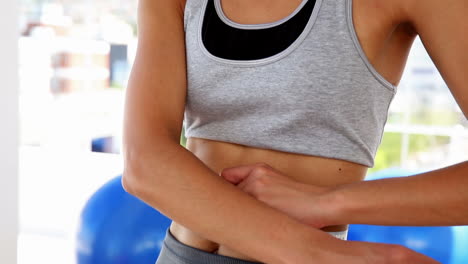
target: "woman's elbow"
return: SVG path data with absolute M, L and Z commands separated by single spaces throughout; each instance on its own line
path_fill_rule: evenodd
M 123 175 L 122 173 L 121 183 L 124 190 L 128 193 L 134 195 L 136 194 L 134 185 L 135 185 L 132 181 L 131 177 L 132 177 L 128 172 L 128 170 L 124 170 Z
M 144 185 L 145 177 L 147 178 L 145 166 L 148 162 L 145 162 L 143 152 L 140 150 L 136 151 L 132 148 L 127 147 L 123 149 L 124 166 L 121 183 L 124 190 L 130 194 L 137 196 L 140 191 L 139 189 Z
M 125 191 L 133 195 L 138 197 L 142 195 L 150 189 L 154 191 L 160 187 L 156 182 L 162 182 L 157 179 L 167 174 L 168 167 L 172 165 L 167 162 L 169 156 L 173 155 L 177 150 L 169 144 L 151 144 L 158 147 L 150 147 L 151 151 L 148 151 L 148 148 L 142 149 L 136 150 L 125 149 L 123 154 L 124 160 L 124 168 L 121 183 Z
M 163 202 L 164 195 L 166 194 L 163 189 L 161 189 L 156 183 L 159 181 L 154 179 L 159 177 L 157 173 L 150 172 L 151 174 L 145 172 L 151 171 L 149 167 L 143 170 L 133 167 L 135 165 L 124 164 L 124 169 L 121 180 L 121 184 L 124 190 L 129 194 L 150 205 L 156 209 L 161 210 L 165 205 Z

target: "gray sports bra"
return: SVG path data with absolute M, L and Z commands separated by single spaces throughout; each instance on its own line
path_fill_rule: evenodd
M 184 17 L 185 23 L 188 86 L 184 119 L 185 136 L 203 138 L 280 151 L 345 160 L 373 167 L 375 154 L 381 141 L 389 107 L 397 88 L 381 76 L 368 61 L 357 38 L 352 19 L 352 0 L 303 0 L 297 9 L 287 17 L 272 23 L 260 24 L 239 24 L 229 19 L 223 12 L 220 0 L 187 0 Z

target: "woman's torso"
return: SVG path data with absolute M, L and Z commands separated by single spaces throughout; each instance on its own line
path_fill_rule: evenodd
M 364 178 L 367 170 L 366 166 L 348 161 L 256 148 L 242 145 L 194 137 L 187 139 L 186 147 L 203 162 L 214 171 L 218 172 L 227 167 L 263 162 L 268 164 L 293 179 L 304 183 L 330 186 L 359 181 Z M 409 25 L 399 21 L 397 1 L 353 0 L 353 18 L 357 35 L 365 53 L 370 62 L 381 75 L 393 84 L 397 84 L 401 77 L 408 53 L 415 36 Z M 245 0 L 222 0 L 223 11 L 232 21 L 244 24 L 260 24 L 279 20 L 293 12 L 302 1 L 298 0 L 259 0 L 255 1 Z M 199 249 L 210 252 L 216 251 L 220 245 L 205 239 L 174 221 L 171 226 L 171 232 L 180 242 Z M 220 254 L 249 259 L 235 252 L 224 249 Z M 345 230 L 346 226 L 325 227 L 326 231 L 338 231 Z
M 305 183 L 323 186 L 330 186 L 359 181 L 363 179 L 368 168 L 362 165 L 341 160 L 337 160 L 325 158 L 277 151 L 265 149 L 257 149 L 241 145 L 199 138 L 192 138 L 187 139 L 186 146 L 190 151 L 215 172 L 219 172 L 224 168 L 261 162 L 265 162 L 276 169 L 295 180 Z M 176 238 L 184 244 L 210 252 L 218 250 L 219 245 L 203 238 L 177 223 L 173 222 L 171 226 L 171 231 Z M 224 247 L 218 254 L 239 258 L 250 259 L 228 249 Z M 324 230 L 333 232 L 346 230 L 347 226 L 333 226 L 324 228 Z

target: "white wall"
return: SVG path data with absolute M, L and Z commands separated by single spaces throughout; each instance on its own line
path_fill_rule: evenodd
M 18 25 L 18 0 L 2 0 L 0 11 L 0 121 L 0 230 L 0 263 L 11 264 L 17 263 L 17 245 L 18 223 L 18 62 L 17 55 L 18 47 L 17 43 Z

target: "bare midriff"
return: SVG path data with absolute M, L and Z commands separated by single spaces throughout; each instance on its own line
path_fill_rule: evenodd
M 334 186 L 363 180 L 366 174 L 368 167 L 360 164 L 342 160 L 278 151 L 267 149 L 254 148 L 248 146 L 212 140 L 192 137 L 187 139 L 186 148 L 217 174 L 225 168 L 264 162 L 280 172 L 294 180 L 304 183 L 321 186 Z M 182 243 L 201 250 L 231 257 L 253 261 L 258 261 L 226 247 L 206 239 L 177 223 L 173 221 L 169 229 L 176 239 Z M 343 231 L 347 229 L 346 225 L 341 226 L 329 226 L 322 229 L 329 232 Z

